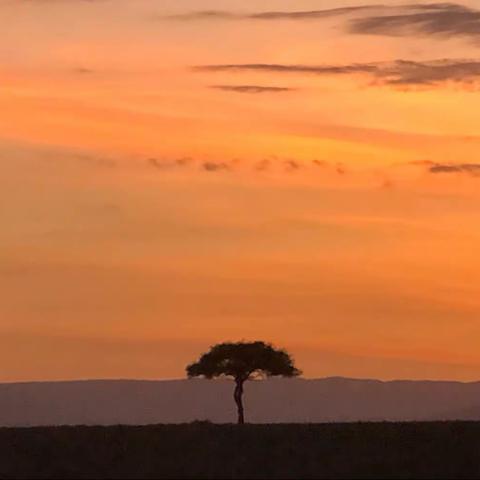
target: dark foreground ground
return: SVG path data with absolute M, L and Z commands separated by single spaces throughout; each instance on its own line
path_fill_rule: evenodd
M 444 422 L 436 423 L 293 424 L 235 426 L 200 423 L 135 427 L 72 427 L 13 429 L 0 429 L 0 478 L 270 478 L 480 478 L 480 422 Z

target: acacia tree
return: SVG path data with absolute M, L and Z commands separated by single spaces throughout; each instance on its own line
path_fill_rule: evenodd
M 233 378 L 235 383 L 234 398 L 238 411 L 238 424 L 244 424 L 243 387 L 245 381 L 255 379 L 275 376 L 292 377 L 302 374 L 295 366 L 292 358 L 285 350 L 275 349 L 272 345 L 259 341 L 254 342 L 222 343 L 211 347 L 210 351 L 202 355 L 198 361 L 187 366 L 186 371 L 189 378 L 196 377 L 203 377 L 209 379 L 225 376 Z

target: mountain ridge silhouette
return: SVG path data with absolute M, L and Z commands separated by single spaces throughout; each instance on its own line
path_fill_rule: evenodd
M 139 425 L 165 423 L 181 423 L 199 420 L 207 420 L 218 423 L 234 422 L 233 383 L 227 380 L 124 380 L 90 380 L 0 383 L 0 426 L 91 425 Z M 272 379 L 248 382 L 245 393 L 247 421 L 254 423 L 281 423 L 375 421 L 480 420 L 480 382 L 355 379 L 344 377 L 329 377 L 318 379 Z

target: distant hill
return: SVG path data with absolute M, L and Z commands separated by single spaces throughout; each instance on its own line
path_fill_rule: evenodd
M 176 423 L 204 420 L 221 423 L 234 422 L 235 416 L 231 382 L 198 380 L 153 381 L 107 380 L 97 381 L 50 382 L 0 384 L 0 426 L 89 425 Z M 316 380 L 294 379 L 276 379 L 247 383 L 245 395 L 247 421 L 257 423 L 300 422 L 399 421 L 419 420 L 454 420 L 459 419 L 480 420 L 480 382 L 470 383 L 427 381 L 395 381 L 359 380 L 343 378 L 326 378 Z

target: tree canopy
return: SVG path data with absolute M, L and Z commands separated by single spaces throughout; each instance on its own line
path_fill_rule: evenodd
M 292 377 L 300 375 L 300 371 L 296 368 L 292 359 L 286 351 L 275 348 L 270 344 L 260 341 L 254 342 L 222 343 L 214 346 L 206 353 L 202 355 L 198 361 L 187 366 L 186 370 L 188 377 L 203 377 L 209 379 L 225 376 L 232 377 L 235 381 L 234 399 L 238 410 L 238 424 L 244 424 L 244 410 L 242 398 L 243 394 L 243 385 L 245 381 L 256 378 L 277 376 Z
M 278 376 L 293 377 L 301 373 L 294 365 L 293 361 L 287 351 L 276 349 L 271 345 L 261 341 L 247 343 L 243 342 L 233 343 L 222 343 L 211 347 L 210 351 L 202 355 L 198 361 L 189 365 L 187 369 L 187 376 L 192 377 L 202 376 L 209 379 L 222 376 L 229 376 L 239 380 L 244 381 L 260 376 Z

